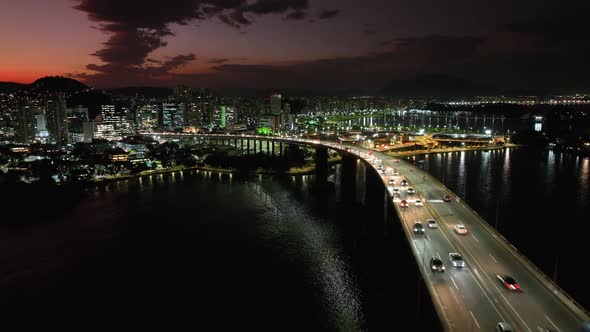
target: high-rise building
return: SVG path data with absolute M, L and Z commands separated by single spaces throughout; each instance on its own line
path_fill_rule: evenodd
M 36 139 L 40 142 L 45 144 L 48 143 L 49 135 L 47 128 L 47 125 L 46 118 L 45 114 L 41 111 L 42 112 L 36 112 L 35 116 L 36 128 Z
M 36 130 L 35 121 L 35 117 L 34 113 L 33 106 L 28 104 L 19 105 L 16 115 L 13 127 L 15 131 L 15 141 L 19 143 L 23 143 L 27 144 L 32 143 L 35 139 Z
M 122 108 L 121 111 L 117 111 L 115 105 L 101 105 L 101 113 L 102 123 L 111 125 L 113 129 L 113 139 L 119 139 L 125 135 L 132 132 L 132 120 L 127 120 L 127 113 L 131 113 L 126 108 Z
M 157 104 L 152 104 L 150 105 L 145 105 L 140 107 L 136 112 L 136 125 L 139 130 L 144 131 L 154 131 L 158 126 L 159 122 L 159 118 L 158 114 L 159 112 L 159 108 Z
M 84 142 L 84 134 L 83 136 L 84 129 L 83 124 L 89 121 L 89 117 L 88 108 L 78 106 L 71 109 L 67 109 L 68 125 L 68 138 L 70 143 Z
M 281 113 L 281 101 L 282 97 L 281 94 L 272 94 L 270 98 L 270 112 L 275 115 L 277 115 Z
M 64 97 L 54 97 L 46 101 L 46 113 L 47 127 L 49 134 L 49 142 L 59 145 L 64 145 L 68 143 L 68 121 L 66 109 L 66 101 Z
M 162 109 L 161 124 L 163 127 L 169 130 L 180 128 L 184 127 L 184 108 L 182 104 L 174 103 L 163 103 L 161 109 Z

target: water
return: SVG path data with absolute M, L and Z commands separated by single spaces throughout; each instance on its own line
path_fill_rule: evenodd
M 587 252 L 587 230 L 590 217 L 590 158 L 567 155 L 544 151 L 536 151 L 523 148 L 519 149 L 488 151 L 457 152 L 416 157 L 415 160 L 424 160 L 424 168 L 462 198 L 487 221 L 496 228 L 512 243 L 549 276 L 556 279 L 559 285 L 563 288 L 586 308 L 590 308 L 590 286 L 585 280 L 586 274 L 580 272 L 586 270 L 585 256 Z
M 302 330 L 353 331 L 367 329 L 364 287 L 355 268 L 348 235 L 338 221 L 346 216 L 362 221 L 362 213 L 346 208 L 338 209 L 332 195 L 319 201 L 309 188 L 311 179 L 307 177 L 264 178 L 239 179 L 233 176 L 201 172 L 179 172 L 98 186 L 90 189 L 74 204 L 63 201 L 63 213 L 42 222 L 3 224 L 0 229 L 0 302 L 4 324 L 13 323 L 21 330 L 31 329 L 124 330 L 158 329 L 165 330 Z

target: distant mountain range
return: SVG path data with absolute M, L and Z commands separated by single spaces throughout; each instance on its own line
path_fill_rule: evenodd
M 257 88 L 225 88 L 213 89 L 217 95 L 226 96 L 264 97 L 278 91 L 287 96 L 351 96 L 372 95 L 396 97 L 440 97 L 445 98 L 478 96 L 485 95 L 537 95 L 533 92 L 524 90 L 513 90 L 507 91 L 479 85 L 471 81 L 447 75 L 427 75 L 409 79 L 396 79 L 391 81 L 381 89 L 373 92 L 357 89 L 336 91 L 332 90 L 300 89 L 293 88 L 289 89 Z M 117 96 L 143 96 L 149 98 L 165 98 L 173 94 L 173 89 L 166 87 L 127 87 L 105 90 L 93 89 L 74 79 L 58 76 L 50 76 L 41 78 L 30 84 L 24 84 L 12 82 L 0 82 L 0 93 L 25 93 L 29 94 L 62 93 L 71 96 L 72 103 L 84 104 L 83 100 L 87 97 L 93 100 L 93 103 L 110 99 L 110 95 Z
M 24 84 L 12 82 L 0 82 L 0 93 L 8 93 L 21 92 L 37 94 L 48 93 L 63 93 L 69 95 L 88 89 L 89 87 L 82 83 L 76 80 L 59 76 L 48 76 L 38 79 L 30 84 Z
M 139 95 L 150 98 L 164 98 L 169 96 L 173 93 L 173 89 L 164 87 L 149 87 L 128 87 L 118 88 L 107 90 L 113 95 L 134 96 Z
M 27 85 L 25 84 L 18 83 L 14 82 L 0 82 L 0 93 L 12 93 L 17 92 L 25 86 Z
M 457 97 L 481 95 L 493 93 L 494 89 L 477 85 L 470 81 L 455 77 L 444 75 L 427 75 L 411 79 L 399 80 L 393 80 L 378 92 L 379 95 L 387 96 L 406 97 Z

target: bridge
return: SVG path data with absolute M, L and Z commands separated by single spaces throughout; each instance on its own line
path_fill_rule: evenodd
M 159 139 L 190 139 L 207 140 L 216 144 L 228 144 L 251 147 L 252 142 L 259 147 L 266 141 L 266 153 L 281 153 L 284 145 L 291 144 L 303 145 L 316 149 L 316 177 L 321 183 L 328 175 L 327 150 L 334 150 L 342 156 L 342 189 L 344 198 L 353 199 L 357 193 L 358 168 L 364 168 L 366 173 L 365 197 L 367 208 L 386 210 L 387 206 L 392 207 L 393 215 L 383 214 L 385 222 L 401 227 L 412 253 L 437 314 L 445 331 L 493 331 L 498 322 L 507 322 L 512 325 L 515 331 L 536 331 L 539 326 L 551 331 L 580 331 L 581 326 L 590 320 L 589 314 L 463 201 L 442 184 L 414 165 L 379 152 L 332 142 L 282 137 L 157 133 L 144 133 Z M 497 279 L 498 274 L 511 276 L 518 281 L 521 292 L 510 290 Z M 463 268 L 451 267 L 448 253 L 460 253 L 467 265 Z M 443 261 L 446 269 L 444 273 L 432 272 L 430 259 L 436 256 Z M 425 234 L 415 234 L 413 228 L 415 221 L 421 221 L 425 227 Z M 464 225 L 469 232 L 465 235 L 459 235 L 453 228 L 459 224 Z M 426 219 L 434 219 L 439 226 L 432 229 L 426 226 Z M 400 192 L 399 197 L 392 194 L 391 178 Z M 448 203 L 442 199 L 446 194 L 452 197 Z M 408 187 L 415 188 L 415 195 L 407 192 Z M 402 180 L 408 181 L 408 186 L 399 186 Z M 402 207 L 401 200 L 405 200 L 409 206 Z M 424 206 L 418 206 L 415 200 L 421 200 Z M 273 149 L 277 144 L 281 149 Z

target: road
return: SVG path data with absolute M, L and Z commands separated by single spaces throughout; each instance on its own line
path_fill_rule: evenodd
M 372 156 L 381 161 L 386 174 L 382 174 L 383 182 L 390 188 L 389 179 L 394 178 L 394 187 L 400 189 L 400 196 L 393 199 L 417 260 L 433 297 L 433 302 L 439 306 L 439 314 L 446 323 L 446 331 L 493 331 L 497 322 L 508 322 L 518 331 L 537 331 L 538 326 L 554 331 L 579 331 L 583 322 L 589 320 L 587 314 L 567 299 L 556 295 L 555 288 L 540 271 L 534 270 L 531 264 L 517 257 L 518 253 L 478 215 L 440 183 L 415 166 L 406 162 L 374 151 Z M 496 274 L 504 274 L 514 277 L 523 291 L 518 293 L 507 289 L 496 279 Z M 452 268 L 448 256 L 452 252 L 461 253 L 466 263 L 466 268 Z M 441 258 L 447 268 L 444 273 L 430 271 L 430 259 L 434 256 Z M 413 224 L 420 220 L 425 227 L 425 234 L 413 234 Z M 468 235 L 457 235 L 452 228 L 458 224 L 466 225 Z M 429 229 L 426 224 L 428 217 L 436 220 L 439 228 Z M 452 202 L 443 202 L 442 197 L 447 194 L 453 197 Z M 408 202 L 407 209 L 399 206 L 402 199 Z M 424 206 L 415 206 L 416 198 L 424 202 Z M 408 186 L 400 186 L 402 178 L 408 180 Z M 368 153 L 365 149 L 353 148 L 358 153 Z M 415 189 L 416 194 L 407 194 L 410 187 Z M 377 167 L 380 162 L 373 160 L 371 164 Z M 395 169 L 400 175 L 392 175 Z M 367 154 L 360 155 L 371 160 Z

